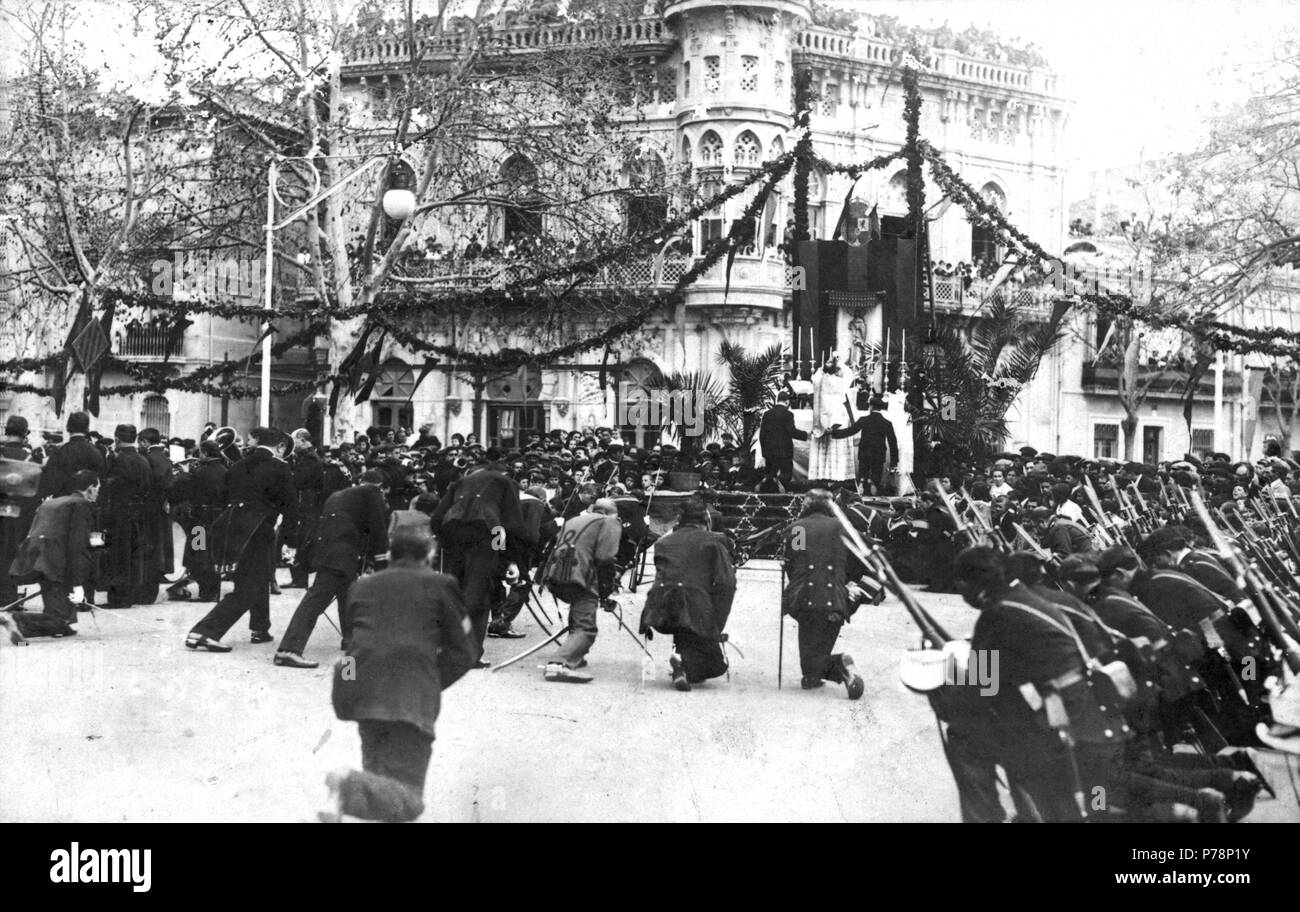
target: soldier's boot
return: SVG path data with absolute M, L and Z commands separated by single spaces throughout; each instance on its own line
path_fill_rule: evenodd
M 839 657 L 842 669 L 841 674 L 841 680 L 846 688 L 848 699 L 857 701 L 863 695 L 865 687 L 864 681 L 858 673 L 851 656 L 844 654 Z

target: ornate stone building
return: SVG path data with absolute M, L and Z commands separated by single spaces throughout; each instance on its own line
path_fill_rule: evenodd
M 803 0 L 759 0 L 730 4 L 699 0 L 666 3 L 660 15 L 618 23 L 612 35 L 651 72 L 652 96 L 631 130 L 643 131 L 655 153 L 647 168 L 690 169 L 707 193 L 739 179 L 793 146 L 792 80 L 797 69 L 810 68 L 819 100 L 811 122 L 818 154 L 833 162 L 856 163 L 899 149 L 904 139 L 903 96 L 898 61 L 905 48 L 864 28 L 854 33 L 814 25 L 811 5 Z M 1066 217 L 1062 164 L 1069 105 L 1050 70 L 969 57 L 948 46 L 926 48 L 921 131 L 971 183 L 1049 250 L 1062 247 Z M 718 343 L 728 339 L 752 350 L 791 340 L 791 271 L 777 247 L 793 211 L 793 186 L 789 177 L 764 207 L 753 245 L 736 257 L 727 293 L 721 264 L 690 286 L 682 304 L 652 320 L 621 344 L 614 378 L 636 384 L 661 371 L 713 370 Z M 595 365 L 541 371 L 538 377 L 497 378 L 475 387 L 453 371 L 440 371 L 413 390 L 424 356 L 394 348 L 370 406 L 374 424 L 433 423 L 437 434 L 476 432 L 487 441 L 508 440 L 521 430 L 616 424 L 618 384 L 602 385 Z M 932 260 L 941 267 L 933 288 L 939 313 L 969 312 L 979 304 L 980 278 L 967 286 L 940 265 L 1001 260 L 1002 254 L 989 232 L 972 227 L 959 207 L 940 204 L 937 188 L 929 186 Z M 1060 451 L 1073 432 L 1060 399 L 1062 368 L 1059 354 L 1046 363 L 1011 415 L 1013 440 Z M 662 254 L 622 273 L 621 279 L 670 286 L 708 241 L 725 233 L 753 197 L 743 193 L 691 225 L 690 249 Z M 356 47 L 343 66 L 344 88 L 361 106 L 411 59 L 411 46 L 389 40 Z M 874 207 L 884 220 L 905 215 L 905 175 L 901 164 L 865 175 L 852 190 L 856 213 Z M 831 238 L 851 188 L 846 177 L 814 175 L 809 197 L 809 222 L 816 238 Z M 510 28 L 503 37 L 523 49 L 591 39 L 595 34 L 582 25 L 559 23 Z M 455 36 L 417 36 L 418 49 L 428 58 L 456 53 Z M 506 242 L 518 227 L 502 217 L 489 224 L 487 241 Z M 439 226 L 433 236 L 450 250 L 460 241 L 455 226 Z M 840 348 L 850 353 L 849 314 L 845 313 Z M 670 201 L 649 202 L 649 214 L 667 212 Z M 1041 296 L 1024 292 L 1028 303 L 1037 307 Z

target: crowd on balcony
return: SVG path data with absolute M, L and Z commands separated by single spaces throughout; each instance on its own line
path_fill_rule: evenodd
M 947 20 L 939 27 L 910 26 L 903 23 L 894 15 L 863 16 L 859 21 L 861 30 L 864 34 L 898 45 L 916 45 L 943 50 L 951 50 L 967 56 L 1007 65 L 1042 68 L 1048 67 L 1048 60 L 1034 43 L 1025 44 L 1017 39 L 1003 36 L 990 29 L 981 29 L 972 25 L 960 31 L 953 29 Z

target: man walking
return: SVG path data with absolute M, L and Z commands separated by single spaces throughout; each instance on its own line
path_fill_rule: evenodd
M 297 608 L 274 657 L 275 665 L 299 668 L 316 668 L 318 663 L 305 660 L 302 655 L 317 620 L 333 600 L 338 599 L 340 624 L 345 640 L 349 634 L 351 625 L 347 602 L 348 589 L 360 575 L 363 557 L 377 565 L 388 560 L 387 478 L 381 470 L 371 468 L 362 474 L 359 485 L 336 492 L 326 499 L 313 541 L 303 543 L 316 576 Z
M 565 522 L 543 572 L 543 578 L 551 592 L 570 606 L 567 638 L 547 664 L 544 672 L 546 680 L 555 682 L 588 683 L 593 676 L 578 670 L 586 664 L 586 656 L 597 636 L 596 619 L 600 601 L 613 593 L 616 577 L 615 557 L 618 552 L 622 531 L 615 502 L 603 498 L 595 501 L 587 511 Z
M 332 701 L 338 719 L 358 722 L 362 751 L 362 772 L 344 769 L 331 772 L 326 778 L 332 805 L 319 815 L 322 822 L 338 822 L 343 815 L 390 822 L 414 821 L 424 810 L 423 794 L 442 691 L 460 679 L 474 664 L 480 649 L 473 643 L 457 582 L 448 575 L 434 572 L 428 565 L 430 536 L 412 529 L 401 529 L 393 535 L 390 567 L 356 582 L 349 593 L 352 630 L 346 657 L 335 667 Z
M 803 689 L 820 688 L 826 680 L 844 684 L 849 699 L 858 700 L 864 692 L 864 684 L 849 654 L 831 654 L 843 623 L 852 614 L 846 580 L 847 550 L 842 540 L 844 530 L 832 513 L 830 492 L 816 488 L 808 493 L 802 517 L 790 525 L 785 537 L 785 567 L 788 579 L 783 596 L 782 611 L 795 619 L 798 625 L 798 639 Z
M 9 569 L 14 576 L 37 575 L 44 607 L 41 615 L 18 614 L 20 629 L 25 636 L 62 636 L 72 633 L 77 617 L 76 605 L 86 602 L 85 588 L 92 576 L 90 536 L 94 526 L 94 505 L 99 493 L 100 479 L 92 470 L 82 470 L 75 475 L 70 484 L 74 493 L 48 499 L 38 506 L 30 531 Z
M 297 498 L 289 465 L 278 458 L 284 447 L 284 436 L 271 428 L 255 427 L 248 434 L 254 449 L 229 470 L 227 477 L 230 506 L 224 522 L 218 521 L 215 537 L 224 557 L 237 555 L 233 591 L 222 599 L 190 632 L 185 641 L 186 648 L 228 653 L 232 648 L 218 641 L 245 612 L 250 614 L 251 642 L 255 644 L 270 642 L 269 588 L 274 572 L 272 554 L 277 517 L 283 517 L 283 523 L 292 536 L 297 524 Z

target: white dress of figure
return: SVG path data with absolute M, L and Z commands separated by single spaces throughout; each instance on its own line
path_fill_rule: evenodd
M 830 428 L 837 423 L 843 428 L 851 422 L 845 403 L 853 382 L 843 366 L 836 375 L 819 370 L 812 378 L 814 389 L 813 424 L 810 436 L 808 478 L 815 480 L 845 481 L 856 477 L 856 438 L 833 439 Z
M 913 431 L 911 418 L 905 407 L 906 394 L 900 390 L 886 395 L 886 409 L 883 414 L 892 423 L 899 448 L 898 473 L 899 496 L 909 495 L 914 489 L 912 474 L 914 467 L 914 448 Z

